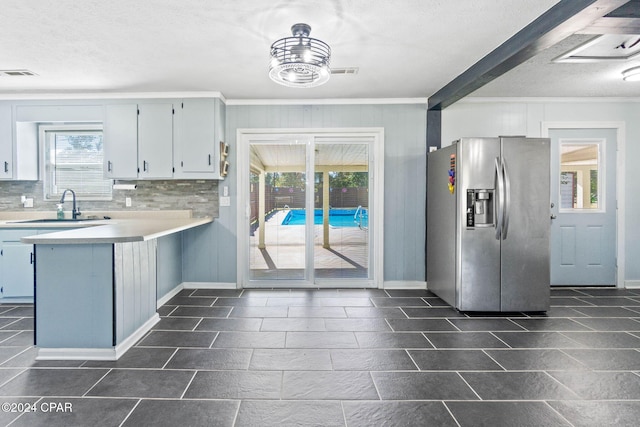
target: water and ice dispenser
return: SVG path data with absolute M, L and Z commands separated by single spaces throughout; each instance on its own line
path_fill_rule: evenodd
M 493 226 L 494 222 L 494 195 L 492 189 L 467 189 L 467 195 L 466 218 L 466 224 L 467 228 L 482 227 L 486 227 Z

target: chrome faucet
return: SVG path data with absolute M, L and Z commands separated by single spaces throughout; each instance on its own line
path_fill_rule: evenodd
M 66 189 L 62 194 L 62 196 L 59 203 L 63 204 L 65 200 L 65 196 L 67 192 L 71 192 L 72 196 L 73 207 L 72 208 L 72 219 L 77 219 L 77 217 L 81 215 L 80 209 L 76 207 L 76 195 L 74 191 L 70 189 Z

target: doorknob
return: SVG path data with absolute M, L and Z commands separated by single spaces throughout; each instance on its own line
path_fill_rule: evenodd
M 554 214 L 551 214 L 550 218 L 552 219 L 552 220 L 557 218 L 558 217 Z

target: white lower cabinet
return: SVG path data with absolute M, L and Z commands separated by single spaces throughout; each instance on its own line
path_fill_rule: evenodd
M 2 284 L 1 288 L 2 293 L 2 297 L 33 297 L 34 280 L 33 271 L 33 245 L 29 245 L 18 242 L 4 241 L 1 248 L 2 257 Z
M 0 301 L 4 298 L 34 298 L 34 271 L 35 255 L 33 245 L 22 243 L 20 239 L 24 237 L 53 232 L 63 230 L 60 228 L 31 228 L 27 229 L 4 229 L 0 230 Z
M 32 229 L 30 230 L 12 230 L 0 231 L 0 293 L 2 298 L 19 297 L 33 297 L 34 293 L 34 288 L 33 245 L 25 244 L 20 242 L 20 238 L 36 234 L 38 230 Z

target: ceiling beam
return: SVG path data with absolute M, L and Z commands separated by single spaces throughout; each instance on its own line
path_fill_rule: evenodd
M 569 36 L 589 26 L 595 21 L 624 5 L 630 0 L 562 0 L 512 37 L 484 57 L 434 94 L 428 98 L 428 110 L 441 110 L 449 106 L 543 51 Z

